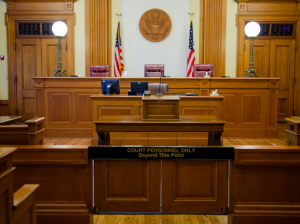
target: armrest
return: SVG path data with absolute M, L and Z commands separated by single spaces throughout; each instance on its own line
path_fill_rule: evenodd
M 41 122 L 45 120 L 45 118 L 43 117 L 38 117 L 25 121 L 26 124 L 36 124 Z
M 36 189 L 40 186 L 37 184 L 25 184 L 24 186 L 20 188 L 17 192 L 15 192 L 13 196 L 14 198 L 13 204 L 14 216 L 14 220 L 15 222 L 20 218 L 22 217 L 23 222 L 25 218 L 26 221 L 26 217 L 29 218 L 28 223 L 36 223 L 36 197 L 35 193 Z M 31 216 L 34 221 L 30 222 L 31 218 L 30 218 Z
M 43 117 L 38 117 L 28 120 L 25 122 L 28 126 L 28 144 L 31 145 L 43 145 L 44 143 L 44 124 L 45 118 Z

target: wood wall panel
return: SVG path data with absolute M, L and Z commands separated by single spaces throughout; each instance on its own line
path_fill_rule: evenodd
M 222 105 L 222 109 L 223 113 L 220 116 L 221 119 L 226 121 L 226 124 L 234 124 L 236 123 L 237 103 L 237 94 L 232 93 L 222 93 L 219 95 L 224 96 L 225 96 L 225 98 Z
M 49 113 L 51 114 L 50 121 L 51 122 L 71 122 L 71 94 L 55 93 L 50 93 L 49 96 Z
M 242 106 L 242 118 L 241 123 L 257 123 L 262 124 L 264 115 L 263 113 L 264 111 L 263 105 L 264 101 L 264 97 L 263 94 L 242 94 L 242 102 L 241 100 Z
M 77 93 L 77 104 L 76 108 L 77 114 L 77 122 L 87 122 L 91 123 L 92 121 L 92 110 L 86 108 L 92 108 L 92 102 L 90 98 L 90 95 L 94 93 Z
M 86 76 L 89 76 L 90 72 L 90 65 L 107 65 L 111 64 L 111 0 L 85 0 L 85 41 L 86 47 L 85 72 Z
M 199 64 L 214 64 L 214 76 L 219 77 L 225 75 L 226 41 L 226 22 L 227 4 L 227 0 L 201 0 L 200 7 L 200 39 L 199 58 L 200 56 Z

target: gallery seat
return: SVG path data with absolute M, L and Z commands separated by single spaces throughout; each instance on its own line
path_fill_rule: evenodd
M 90 68 L 90 77 L 110 77 L 110 65 L 91 65 Z
M 194 70 L 193 77 L 204 77 L 205 75 L 206 74 L 211 77 L 214 77 L 213 68 L 213 64 L 194 64 L 193 68 Z
M 164 64 L 145 64 L 144 67 L 144 76 L 147 77 L 157 77 L 164 76 Z

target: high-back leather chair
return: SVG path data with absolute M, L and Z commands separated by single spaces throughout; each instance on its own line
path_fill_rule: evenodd
M 168 91 L 168 84 L 163 84 L 162 82 L 160 86 L 160 83 L 151 83 L 149 84 L 148 85 L 148 90 L 149 90 L 153 93 L 158 93 L 159 91 L 159 85 L 160 87 L 160 92 L 163 93 L 167 93 Z
M 157 77 L 164 76 L 164 64 L 145 64 L 144 69 L 144 76 L 147 77 Z
M 110 65 L 91 65 L 90 68 L 90 77 L 110 77 Z
M 193 72 L 193 77 L 204 77 L 207 72 L 207 76 L 214 77 L 213 68 L 213 64 L 194 64 L 193 66 L 194 74 Z

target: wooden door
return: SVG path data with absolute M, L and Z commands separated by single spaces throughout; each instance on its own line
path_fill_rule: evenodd
M 258 70 L 257 71 L 256 74 L 260 77 L 269 77 L 269 62 L 270 44 L 270 40 L 254 40 L 253 47 L 253 55 L 254 69 Z M 250 47 L 251 41 L 248 39 L 246 39 L 245 42 L 244 63 L 244 70 L 249 69 L 250 51 Z
M 18 115 L 21 116 L 23 121 L 30 119 L 35 117 L 35 107 L 34 86 L 34 82 L 32 77 L 41 76 L 41 39 L 16 39 L 16 60 L 17 82 L 17 95 Z
M 54 69 L 58 68 L 57 67 L 58 51 L 58 39 L 42 39 L 42 76 L 47 77 L 52 77 L 55 73 Z M 62 39 L 61 42 L 61 47 L 62 67 L 63 69 L 67 69 L 67 64 L 66 43 L 66 39 Z M 67 70 L 67 74 L 69 75 L 68 72 Z
M 104 161 L 98 160 L 94 160 L 94 205 L 96 211 L 105 212 L 160 212 L 160 175 L 161 161 L 123 160 L 108 160 Z
M 284 119 L 293 115 L 293 99 L 294 79 L 295 75 L 294 72 L 295 62 L 294 64 L 295 56 L 295 39 L 275 39 L 271 40 L 270 49 L 270 77 L 276 77 L 281 78 L 279 83 L 278 100 L 278 117 L 277 122 L 285 122 Z
M 162 212 L 185 213 L 222 213 L 223 208 L 227 208 L 228 196 L 228 161 L 182 161 L 178 160 L 176 161 L 163 161 L 162 174 Z

